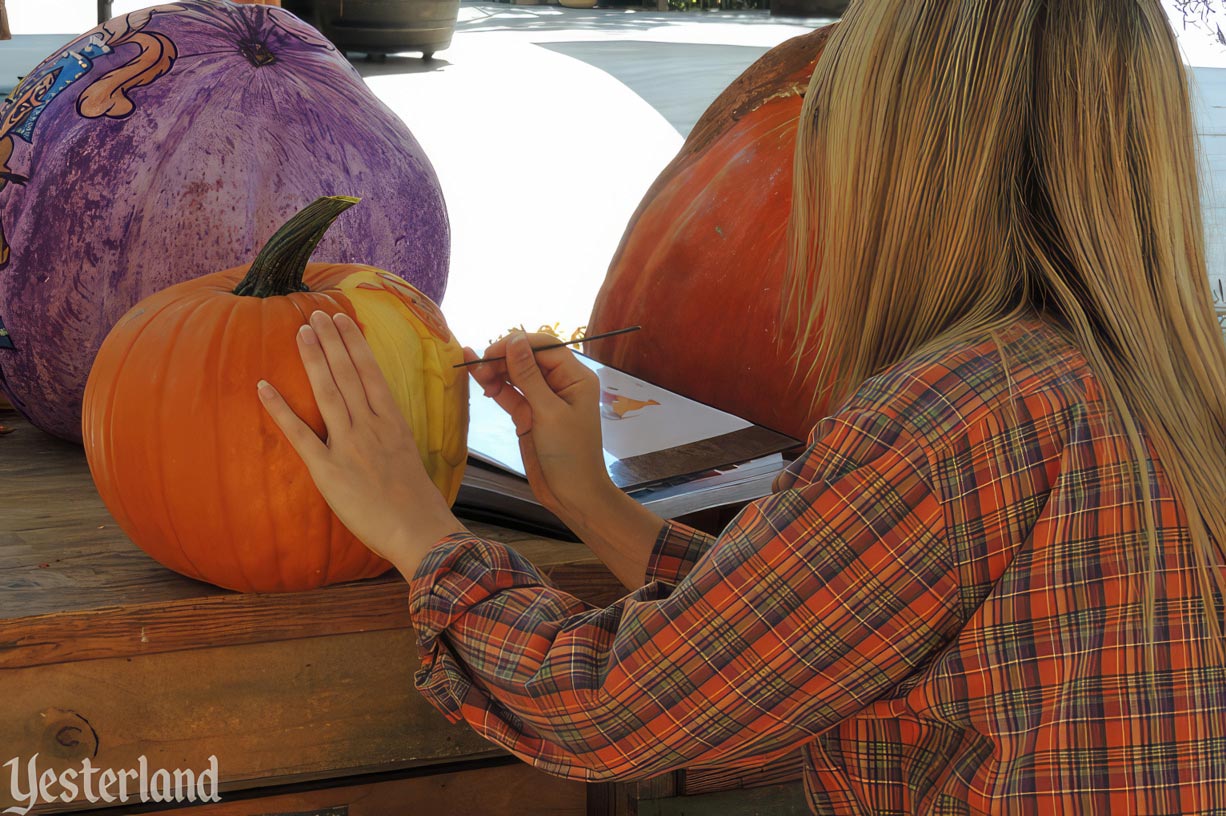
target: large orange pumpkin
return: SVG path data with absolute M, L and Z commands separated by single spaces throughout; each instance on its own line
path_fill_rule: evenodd
M 452 502 L 458 492 L 467 452 L 467 383 L 462 351 L 435 305 L 402 278 L 371 267 L 351 264 L 307 264 L 310 253 L 333 219 L 357 199 L 328 198 L 317 201 L 281 228 L 252 264 L 177 284 L 137 303 L 103 341 L 85 389 L 82 431 L 89 465 L 100 495 L 117 521 L 134 542 L 162 564 L 183 574 L 227 588 L 260 592 L 300 590 L 377 575 L 391 567 L 361 544 L 330 511 L 303 464 L 257 399 L 256 382 L 265 377 L 279 389 L 296 413 L 323 437 L 325 429 L 296 347 L 295 333 L 313 311 L 344 312 L 358 321 L 413 431 L 422 457 L 437 488 Z
M 587 331 L 593 334 L 632 324 L 643 325 L 642 331 L 593 344 L 589 353 L 600 360 L 694 398 L 803 439 L 825 407 L 809 408 L 820 383 L 814 380 L 793 382 L 792 344 L 776 342 L 787 247 L 795 139 L 803 97 L 820 51 L 833 27 L 826 27 L 783 43 L 754 63 L 704 113 L 679 153 L 652 185 L 630 222 L 596 300 Z

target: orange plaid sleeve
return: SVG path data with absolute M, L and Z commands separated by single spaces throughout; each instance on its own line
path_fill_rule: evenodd
M 959 630 L 957 571 L 945 536 L 941 501 L 933 491 L 925 449 L 892 419 L 867 410 L 826 420 L 782 491 L 748 506 L 717 539 L 670 523 L 655 543 L 647 585 L 606 608 L 596 610 L 550 585 L 525 558 L 499 544 L 461 533 L 438 542 L 411 581 L 410 608 L 423 662 L 415 681 L 420 692 L 452 721 L 465 720 L 479 733 L 548 773 L 586 780 L 649 776 L 680 767 L 759 765 L 795 748 L 880 697 L 923 664 Z
M 645 584 L 657 581 L 669 584 L 678 584 L 716 541 L 716 537 L 678 522 L 670 520 L 665 522 L 653 549 L 645 575 Z

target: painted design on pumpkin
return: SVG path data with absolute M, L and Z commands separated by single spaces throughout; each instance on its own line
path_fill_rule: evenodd
M 628 418 L 628 415 L 648 407 L 662 405 L 658 401 L 651 399 L 645 401 L 632 398 L 616 393 L 616 388 L 610 387 L 601 391 L 600 406 L 601 417 L 612 420 L 620 420 Z
M 2 375 L 30 421 L 44 431 L 75 442 L 81 439 L 81 403 L 88 371 L 106 332 L 142 297 L 200 275 L 242 265 L 295 204 L 312 200 L 322 188 L 355 192 L 381 202 L 333 231 L 322 247 L 320 263 L 359 260 L 408 273 L 424 294 L 437 301 L 445 291 L 450 242 L 445 203 L 430 160 L 400 118 L 379 103 L 352 65 L 306 23 L 279 9 L 214 0 L 186 0 L 152 16 L 141 31 L 168 36 L 178 50 L 174 68 L 151 84 L 127 91 L 136 108 L 128 118 L 84 118 L 75 107 L 82 88 L 127 62 L 140 50 L 133 43 L 93 62 L 94 68 L 48 104 L 35 127 L 33 147 L 13 136 L 12 171 L 30 179 L 0 194 L 0 216 L 12 247 L 9 262 L 0 273 L 0 313 L 16 349 L 0 349 Z M 242 46 L 262 43 L 275 61 L 256 66 Z M 72 37 L 63 39 L 30 76 L 34 79 L 55 63 Z M 344 162 L 318 162 L 317 150 L 322 143 L 344 156 Z M 376 298 L 407 314 L 407 309 L 386 294 Z M 419 334 L 434 341 L 428 330 L 417 323 Z M 0 93 L 0 122 L 7 107 Z M 261 48 L 246 49 L 259 60 Z
M 267 20 L 273 27 L 283 34 L 306 45 L 315 46 L 327 51 L 336 52 L 335 46 L 320 32 L 309 26 L 295 26 L 294 23 L 299 22 L 296 16 L 278 7 L 255 7 L 256 14 L 267 14 Z M 354 73 L 359 75 L 356 68 L 353 68 Z
M 131 60 L 90 83 L 83 89 L 76 103 L 77 113 L 86 118 L 124 118 L 136 110 L 128 92 L 150 84 L 170 71 L 177 56 L 176 44 L 163 34 L 141 31 L 156 14 L 182 13 L 176 6 L 160 6 L 131 13 L 111 20 L 69 44 L 53 61 L 47 61 L 18 85 L 0 109 L 0 194 L 12 183 L 22 185 L 29 179 L 13 172 L 8 163 L 15 149 L 15 137 L 31 145 L 38 120 L 53 100 L 92 71 L 95 60 L 126 44 L 136 45 L 139 51 Z M 11 252 L 0 221 L 0 268 L 7 266 Z

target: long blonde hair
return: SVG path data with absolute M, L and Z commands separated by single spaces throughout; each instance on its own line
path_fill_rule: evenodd
M 1215 595 L 1226 590 L 1226 346 L 1214 314 L 1207 274 L 1197 172 L 1198 155 L 1187 82 L 1175 37 L 1157 0 L 855 0 L 818 61 L 801 116 L 797 140 L 787 307 L 800 347 L 832 386 L 814 402 L 844 399 L 862 381 L 934 342 L 983 335 L 1034 309 L 1055 316 L 1085 355 L 1100 381 L 1138 465 L 1148 458 L 1141 427 L 1153 444 L 1186 511 L 1211 638 L 1223 648 Z M 1138 478 L 1136 493 L 1149 542 L 1145 614 L 1152 631 L 1158 542 L 1149 478 Z

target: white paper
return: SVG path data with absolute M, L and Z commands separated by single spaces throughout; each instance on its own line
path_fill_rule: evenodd
M 750 422 L 652 385 L 582 355 L 575 357 L 597 373 L 601 384 L 602 435 L 606 467 L 619 460 L 676 447 L 752 427 Z M 493 400 L 476 391 L 470 402 L 469 448 L 472 456 L 523 476 L 525 473 L 513 421 Z

